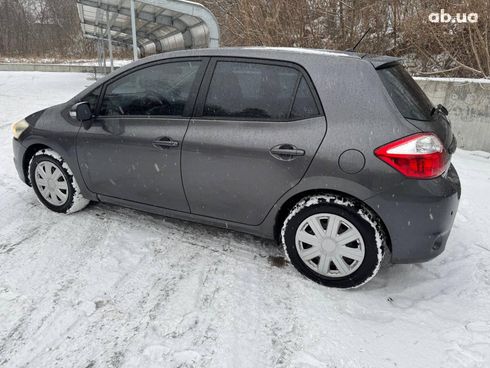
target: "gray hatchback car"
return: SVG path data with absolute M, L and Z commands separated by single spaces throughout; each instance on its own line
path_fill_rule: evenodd
M 362 285 L 376 275 L 387 248 L 394 263 L 425 262 L 443 252 L 457 211 L 460 195 L 459 177 L 449 160 L 457 145 L 444 106 L 434 107 L 396 58 L 335 51 L 275 48 L 224 48 L 171 52 L 146 58 L 128 65 L 93 84 L 68 102 L 37 112 L 14 124 L 14 160 L 20 178 L 33 188 L 40 201 L 52 211 L 69 213 L 81 210 L 91 201 L 100 201 L 253 234 L 281 242 L 291 263 L 305 276 L 324 285 L 345 288 Z

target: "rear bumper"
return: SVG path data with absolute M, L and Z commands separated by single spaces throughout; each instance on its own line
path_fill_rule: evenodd
M 407 180 L 396 187 L 370 198 L 365 202 L 378 213 L 386 226 L 390 236 L 392 251 L 392 263 L 413 263 L 427 261 L 437 256 L 443 252 L 452 227 L 459 203 L 461 192 L 459 177 L 452 164 L 446 175 L 432 180 Z
M 13 157 L 15 166 L 18 174 L 20 178 L 24 183 L 28 184 L 28 181 L 25 175 L 23 165 L 23 160 L 26 149 L 17 139 L 13 138 L 12 142 L 13 150 Z

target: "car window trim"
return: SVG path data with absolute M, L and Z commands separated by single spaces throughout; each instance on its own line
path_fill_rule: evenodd
M 101 98 L 102 92 L 103 94 L 104 89 L 103 85 L 100 85 L 93 89 L 85 95 L 81 101 L 85 101 L 86 97 L 91 94 L 95 91 L 100 88 L 100 92 L 98 96 L 97 95 L 97 99 L 95 102 L 95 111 L 96 111 L 98 107 L 99 101 Z
M 299 89 L 299 86 L 303 77 L 300 72 L 300 74 L 298 76 L 296 82 L 295 80 L 295 85 L 294 90 L 293 97 L 290 103 L 288 114 L 288 120 L 292 119 L 291 118 L 291 115 L 292 109 L 295 103 L 297 98 L 297 94 Z
M 313 83 L 310 85 L 308 80 L 303 77 L 299 80 L 298 85 L 296 91 L 295 97 L 292 103 L 290 111 L 290 119 L 293 120 L 300 120 L 309 118 L 311 117 L 303 118 L 291 118 L 292 110 L 296 102 L 297 96 L 298 96 L 299 86 L 300 86 L 303 79 L 304 79 L 308 89 L 315 103 L 316 108 L 318 113 L 317 115 L 313 115 L 310 117 L 326 116 L 323 112 L 322 106 L 320 101 L 316 94 L 316 90 L 313 85 Z
M 135 118 L 153 118 L 188 119 L 192 117 L 193 110 L 196 103 L 198 92 L 208 66 L 211 57 L 177 57 L 149 62 L 130 69 L 121 74 L 110 79 L 87 93 L 84 97 L 86 96 L 96 89 L 102 87 L 100 95 L 98 97 L 94 114 L 94 119 L 117 118 L 126 118 L 130 117 Z M 105 115 L 103 116 L 99 115 L 102 101 L 105 95 L 107 87 L 130 74 L 142 69 L 155 66 L 160 65 L 178 62 L 186 62 L 188 61 L 199 61 L 201 64 L 196 74 L 196 77 L 190 90 L 188 100 L 184 108 L 184 113 L 181 115 Z
M 212 56 L 202 82 L 196 101 L 192 117 L 195 119 L 206 120 L 239 121 L 237 122 L 249 121 L 286 122 L 291 122 L 305 120 L 325 116 L 318 94 L 309 75 L 304 68 L 299 64 L 289 61 L 248 57 L 242 57 Z M 254 64 L 258 64 L 273 65 L 293 68 L 299 72 L 299 82 L 304 77 L 314 99 L 317 108 L 318 114 L 313 116 L 297 118 L 290 117 L 292 107 L 296 98 L 297 91 L 299 84 L 295 87 L 295 91 L 292 100 L 288 115 L 286 119 L 240 117 L 203 116 L 204 107 L 210 87 L 211 82 L 218 62 L 246 62 Z

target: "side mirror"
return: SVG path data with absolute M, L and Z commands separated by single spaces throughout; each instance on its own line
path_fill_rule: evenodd
M 75 111 L 75 116 L 78 121 L 83 122 L 90 120 L 92 117 L 92 112 L 90 106 L 88 102 L 83 102 L 83 101 L 78 103 L 73 106 L 72 110 Z

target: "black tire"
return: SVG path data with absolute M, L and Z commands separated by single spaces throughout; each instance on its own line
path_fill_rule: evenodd
M 30 183 L 40 202 L 49 209 L 55 212 L 62 213 L 71 213 L 76 212 L 86 207 L 90 201 L 86 199 L 81 195 L 79 187 L 70 169 L 61 157 L 61 156 L 54 151 L 49 149 L 44 149 L 35 153 L 30 162 L 28 167 Z M 67 184 L 67 188 L 66 192 L 67 196 L 66 200 L 60 205 L 56 205 L 47 201 L 42 195 L 36 180 L 36 167 L 44 162 L 48 162 L 52 164 L 61 171 L 63 177 Z
M 332 195 L 318 195 L 302 199 L 292 210 L 284 222 L 281 233 L 281 239 L 287 256 L 295 268 L 306 277 L 324 286 L 340 288 L 354 288 L 363 285 L 376 275 L 380 267 L 384 255 L 386 242 L 384 232 L 380 222 L 374 214 L 365 207 L 352 200 Z M 359 232 L 364 243 L 364 258 L 356 270 L 345 277 L 331 277 L 320 274 L 307 265 L 301 258 L 296 247 L 296 232 L 304 220 L 315 214 L 331 214 L 339 216 L 350 222 Z

